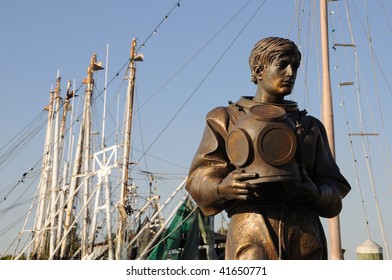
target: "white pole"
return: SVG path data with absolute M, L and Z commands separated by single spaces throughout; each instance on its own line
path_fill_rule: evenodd
M 61 239 L 62 233 L 63 232 L 64 216 L 65 200 L 66 198 L 65 193 L 66 195 L 67 182 L 68 168 L 69 164 L 67 161 L 64 165 L 62 187 L 60 191 L 59 214 L 58 219 L 57 238 L 56 237 L 57 242 Z
M 89 207 L 87 207 L 88 199 L 90 191 L 90 181 L 89 177 L 90 172 L 91 139 L 91 113 L 91 109 L 92 95 L 94 83 L 93 76 L 94 69 L 96 62 L 96 56 L 97 55 L 93 54 L 90 61 L 90 65 L 87 71 L 87 85 L 85 93 L 85 103 L 84 112 L 85 132 L 84 137 L 85 137 L 83 150 L 84 156 L 84 174 L 87 178 L 84 183 L 83 202 L 86 207 L 84 208 L 83 221 L 83 226 L 81 239 L 82 249 L 82 258 L 87 254 L 88 230 L 90 222 L 89 215 Z
M 100 208 L 100 200 L 102 184 L 106 183 L 105 182 L 105 177 L 106 177 L 109 170 L 105 170 L 105 172 L 102 168 L 100 171 L 101 171 L 99 175 L 98 176 L 99 180 L 97 184 L 95 198 L 94 208 L 92 213 L 92 217 L 91 228 L 88 240 L 88 254 L 92 253 L 94 248 L 94 244 L 97 227 L 97 221 L 98 215 Z
M 330 147 L 333 156 L 335 157 L 335 148 L 334 129 L 333 108 L 330 77 L 329 54 L 328 25 L 327 10 L 328 12 L 327 4 L 327 0 L 320 0 L 320 17 L 321 39 L 322 61 L 322 120 L 325 126 Z M 343 255 L 341 247 L 340 222 L 339 216 L 329 219 L 330 247 L 330 258 L 334 260 L 339 260 L 343 259 Z
M 33 254 L 38 257 L 40 249 L 39 249 L 42 238 L 37 238 L 36 235 L 41 233 L 43 225 L 44 218 L 44 213 L 46 205 L 46 197 L 48 184 L 49 168 L 49 164 L 51 156 L 51 140 L 52 134 L 53 112 L 53 107 L 54 95 L 52 89 L 50 91 L 50 100 L 49 104 L 46 108 L 48 111 L 48 117 L 46 134 L 45 138 L 44 151 L 42 163 L 42 170 L 41 177 L 39 185 L 39 193 L 37 210 L 35 226 L 33 234 L 33 238 L 35 241 L 33 247 Z
M 103 115 L 102 126 L 102 141 L 101 148 L 104 149 L 106 145 L 105 142 L 105 135 L 106 117 L 106 106 L 107 92 L 107 88 L 108 70 L 108 66 L 109 48 L 109 44 L 107 44 L 106 54 L 105 71 L 104 93 Z M 106 156 L 104 155 L 103 155 L 104 157 Z
M 61 79 L 58 72 L 56 85 L 55 90 L 55 100 L 54 104 L 55 118 L 54 145 L 53 150 L 52 178 L 51 187 L 51 211 L 50 215 L 52 216 L 51 220 L 50 233 L 50 240 L 49 253 L 52 254 L 56 245 L 57 229 L 57 220 L 55 216 L 57 209 L 56 201 L 58 193 L 59 171 L 59 142 L 60 136 L 59 138 L 60 115 L 60 104 L 61 100 L 60 93 L 60 83 Z
M 65 231 L 61 248 L 60 258 L 62 259 L 66 257 L 67 253 L 68 233 L 67 233 L 71 224 L 72 215 L 74 203 L 75 195 L 76 195 L 75 191 L 78 185 L 79 181 L 79 176 L 81 169 L 82 154 L 83 152 L 82 148 L 84 143 L 84 131 L 85 129 L 83 120 L 80 128 L 78 142 L 76 150 L 76 156 L 73 168 L 70 185 L 69 194 L 69 198 L 67 203 L 66 214 L 66 218 L 64 226 Z
M 105 177 L 105 196 L 106 216 L 107 232 L 108 252 L 108 259 L 113 261 L 114 257 L 113 246 L 113 241 L 111 229 L 111 206 L 110 208 L 111 200 L 111 191 L 110 184 L 107 177 Z
M 124 207 L 128 184 L 129 174 L 128 175 L 129 169 L 130 145 L 131 132 L 132 120 L 132 112 L 134 91 L 135 73 L 134 60 L 136 45 L 136 41 L 137 40 L 133 39 L 130 54 L 130 60 L 128 68 L 129 70 L 128 86 L 126 104 L 126 113 L 125 117 L 126 119 L 125 136 L 123 157 L 122 168 L 122 178 L 121 185 L 120 203 L 118 207 Z M 124 243 L 126 240 L 126 216 L 122 215 L 120 210 L 120 218 L 117 235 L 117 242 L 116 259 L 123 259 L 126 252 L 124 250 Z
M 69 110 L 70 112 L 70 100 L 73 96 L 73 95 L 70 89 L 71 84 L 69 80 L 67 88 L 66 96 L 63 103 L 63 109 L 61 121 L 59 137 L 58 140 L 59 144 L 58 149 L 61 156 L 61 161 L 60 158 L 58 162 L 63 161 L 64 155 L 64 142 L 66 130 L 67 116 Z M 56 240 L 60 240 L 62 235 L 63 227 L 65 203 L 65 199 L 68 186 L 67 178 L 68 178 L 69 161 L 65 161 L 64 165 L 63 176 L 62 188 L 58 187 L 60 192 L 60 196 L 59 209 L 60 209 L 58 217 L 57 236 Z M 68 151 L 68 158 L 70 154 L 70 151 Z
M 111 219 L 110 210 L 111 190 L 109 181 L 108 176 L 104 177 L 105 196 L 106 217 L 107 223 L 106 221 L 107 229 L 108 254 L 108 260 L 114 260 L 113 249 L 113 245 L 111 229 Z M 104 95 L 103 115 L 102 128 L 102 149 L 105 149 L 106 145 L 105 133 L 106 121 L 106 111 L 107 89 L 108 83 L 107 85 L 108 74 L 109 52 L 109 44 L 107 44 L 106 54 L 105 71 Z M 103 155 L 103 163 L 106 164 L 106 152 Z

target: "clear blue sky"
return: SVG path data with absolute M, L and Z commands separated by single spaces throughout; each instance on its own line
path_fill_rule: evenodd
M 247 60 L 254 43 L 265 36 L 279 36 L 291 38 L 301 47 L 303 59 L 292 98 L 316 117 L 320 117 L 319 38 L 318 1 L 267 0 L 263 1 L 188 0 L 80 1 L 36 1 L 14 0 L 3 1 L 0 13 L 0 79 L 1 83 L 0 122 L 0 147 L 2 147 L 35 118 L 40 114 L 49 101 L 49 92 L 59 69 L 64 93 L 67 80 L 75 80 L 78 88 L 85 75 L 91 54 L 95 53 L 105 63 L 106 48 L 109 43 L 109 57 L 108 78 L 113 81 L 108 88 L 108 106 L 116 108 L 117 94 L 125 89 L 123 65 L 127 62 L 132 38 L 137 38 L 139 48 L 144 41 L 146 46 L 138 52 L 144 54 L 144 62 L 137 64 L 136 106 L 144 105 L 135 118 L 135 148 L 148 151 L 148 156 L 141 160 L 142 167 L 158 174 L 179 174 L 184 177 L 203 133 L 205 114 L 215 106 L 226 105 L 228 100 L 237 100 L 241 95 L 254 95 L 255 89 L 251 83 Z M 355 259 L 355 248 L 368 238 L 351 147 L 357 161 L 358 172 L 373 240 L 384 247 L 368 172 L 372 173 L 387 237 L 392 243 L 391 202 L 392 198 L 390 148 L 392 134 L 390 128 L 392 96 L 390 54 L 392 1 L 346 1 L 333 2 L 330 7 L 330 39 L 332 83 L 335 110 L 336 150 L 338 164 L 352 185 L 353 190 L 344 201 L 344 209 L 341 215 L 342 241 L 348 258 Z M 29 168 L 37 164 L 42 155 L 45 132 L 44 126 L 16 157 L 0 165 L 0 193 L 3 197 Z M 21 196 L 34 193 L 37 182 L 20 184 L 0 205 L 0 224 L 10 224 L 14 216 L 2 211 Z M 352 132 L 377 132 L 380 136 L 363 139 L 354 137 L 350 146 L 347 127 Z M 176 181 L 163 182 L 160 191 L 165 198 L 177 185 Z M 332 43 L 351 43 L 351 33 L 357 46 L 356 52 L 351 48 L 332 49 Z M 96 75 L 96 92 L 103 92 L 104 70 Z M 0 254 L 13 237 L 0 232 Z M 339 82 L 352 81 L 359 86 L 339 88 Z M 374 50 L 372 58 L 365 34 L 370 34 Z M 352 34 L 347 23 L 346 6 L 349 12 Z M 115 112 L 108 121 L 112 126 L 116 118 Z M 94 127 L 99 131 L 101 124 L 100 116 Z M 358 84 L 356 78 L 355 57 L 357 57 Z M 102 103 L 102 94 L 97 100 L 96 106 Z M 108 142 L 115 136 L 108 134 Z M 135 152 L 135 161 L 141 156 Z M 78 94 L 83 97 L 83 87 Z

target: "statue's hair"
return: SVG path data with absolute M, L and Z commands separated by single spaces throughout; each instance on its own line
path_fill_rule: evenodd
M 254 70 L 254 66 L 258 65 L 263 68 L 265 64 L 266 65 L 271 64 L 274 59 L 283 55 L 292 54 L 299 54 L 299 60 L 301 60 L 301 54 L 297 47 L 295 43 L 288 39 L 276 37 L 267 37 L 257 42 L 251 52 L 249 59 L 249 63 L 251 71 L 251 81 L 256 83 L 256 74 Z

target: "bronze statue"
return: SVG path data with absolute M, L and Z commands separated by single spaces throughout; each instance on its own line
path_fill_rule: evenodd
M 333 217 L 339 214 L 342 208 L 342 200 L 351 189 L 350 185 L 342 175 L 331 153 L 324 126 L 319 120 L 299 110 L 296 102 L 284 99 L 292 92 L 301 58 L 301 53 L 293 42 L 285 38 L 269 37 L 256 43 L 249 58 L 252 80 L 257 86 L 256 97 L 241 97 L 237 102 L 211 110 L 206 117 L 206 126 L 202 140 L 191 165 L 186 187 L 205 215 L 210 216 L 225 210 L 230 218 L 230 222 L 227 236 L 225 259 L 327 259 L 327 249 L 325 235 L 319 217 Z

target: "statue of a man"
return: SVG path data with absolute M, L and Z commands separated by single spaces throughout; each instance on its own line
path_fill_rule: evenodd
M 217 107 L 207 114 L 204 134 L 190 168 L 186 188 L 206 216 L 211 216 L 225 210 L 230 218 L 226 244 L 225 259 L 327 259 L 327 247 L 325 235 L 320 220 L 320 216 L 329 218 L 338 215 L 342 208 L 342 200 L 351 189 L 350 185 L 341 173 L 331 153 L 323 124 L 317 119 L 299 110 L 296 102 L 284 99 L 292 92 L 301 58 L 301 53 L 293 42 L 285 38 L 268 37 L 255 44 L 249 59 L 252 80 L 257 86 L 255 97 L 241 97 L 236 103 L 231 103 L 226 107 Z

